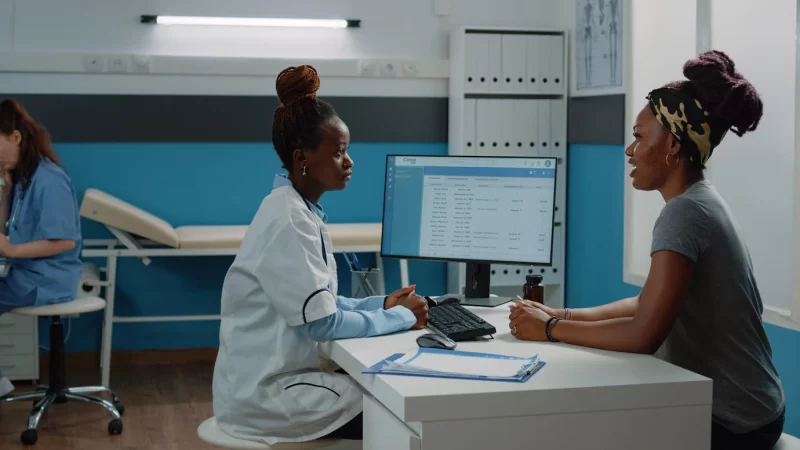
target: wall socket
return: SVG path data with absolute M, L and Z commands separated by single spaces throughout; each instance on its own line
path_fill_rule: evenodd
M 85 70 L 89 72 L 104 72 L 105 68 L 105 58 L 99 55 L 85 55 L 83 58 L 83 65 Z
M 108 57 L 108 71 L 115 73 L 124 73 L 128 72 L 128 58 L 124 56 L 118 55 Z
M 132 57 L 132 62 L 131 66 L 134 73 L 149 73 L 151 66 L 151 61 L 149 57 L 144 55 L 136 55 Z
M 382 62 L 380 66 L 381 76 L 388 77 L 395 77 L 400 75 L 402 69 L 402 65 L 395 62 L 390 61 Z

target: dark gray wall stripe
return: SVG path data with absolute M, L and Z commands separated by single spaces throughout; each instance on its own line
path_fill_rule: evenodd
M 613 144 L 620 145 L 624 144 L 625 128 L 625 98 L 623 94 L 616 95 L 583 97 L 573 97 L 569 99 L 568 110 L 569 121 L 568 126 L 568 143 L 597 144 Z
M 27 108 L 33 117 L 45 125 L 55 142 L 259 142 L 270 141 L 273 112 L 277 106 L 277 98 L 270 96 L 177 96 L 151 95 L 54 95 L 27 94 L 13 96 Z M 324 97 L 331 103 L 348 125 L 354 142 L 447 142 L 448 118 L 448 100 L 444 98 L 379 97 Z
M 268 96 L 174 96 L 152 95 L 71 95 L 25 94 L 15 96 L 34 117 L 46 126 L 55 142 L 267 142 L 271 140 L 272 113 L 277 106 L 277 98 Z M 448 142 L 448 100 L 443 98 L 375 97 L 326 97 L 348 124 L 354 142 Z M 622 144 L 624 140 L 625 95 L 569 98 L 568 142 L 573 143 Z

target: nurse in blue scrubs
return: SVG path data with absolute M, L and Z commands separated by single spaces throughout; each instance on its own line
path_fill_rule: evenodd
M 4 233 L 0 234 L 0 258 L 6 261 L 9 268 L 7 273 L 0 273 L 0 315 L 21 306 L 55 304 L 75 299 L 82 267 L 80 258 L 81 244 L 81 233 L 76 194 L 72 182 L 61 166 L 61 162 L 53 150 L 47 131 L 31 117 L 18 102 L 7 98 L 0 103 L 0 167 L 3 173 L 2 203 L 0 207 L 0 220 Z M 0 397 L 8 394 L 14 387 L 0 372 Z

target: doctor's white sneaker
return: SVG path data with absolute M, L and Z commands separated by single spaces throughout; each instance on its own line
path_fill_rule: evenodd
M 10 380 L 6 377 L 0 377 L 0 398 L 1 398 L 9 394 L 14 391 L 14 387 Z

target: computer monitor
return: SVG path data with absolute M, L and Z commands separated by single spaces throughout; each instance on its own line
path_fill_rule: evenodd
M 427 156 L 388 155 L 386 164 L 381 255 L 390 258 L 466 262 L 466 287 L 461 304 L 492 306 L 508 301 L 490 297 L 490 264 L 552 265 L 552 257 L 557 158 L 545 157 Z

